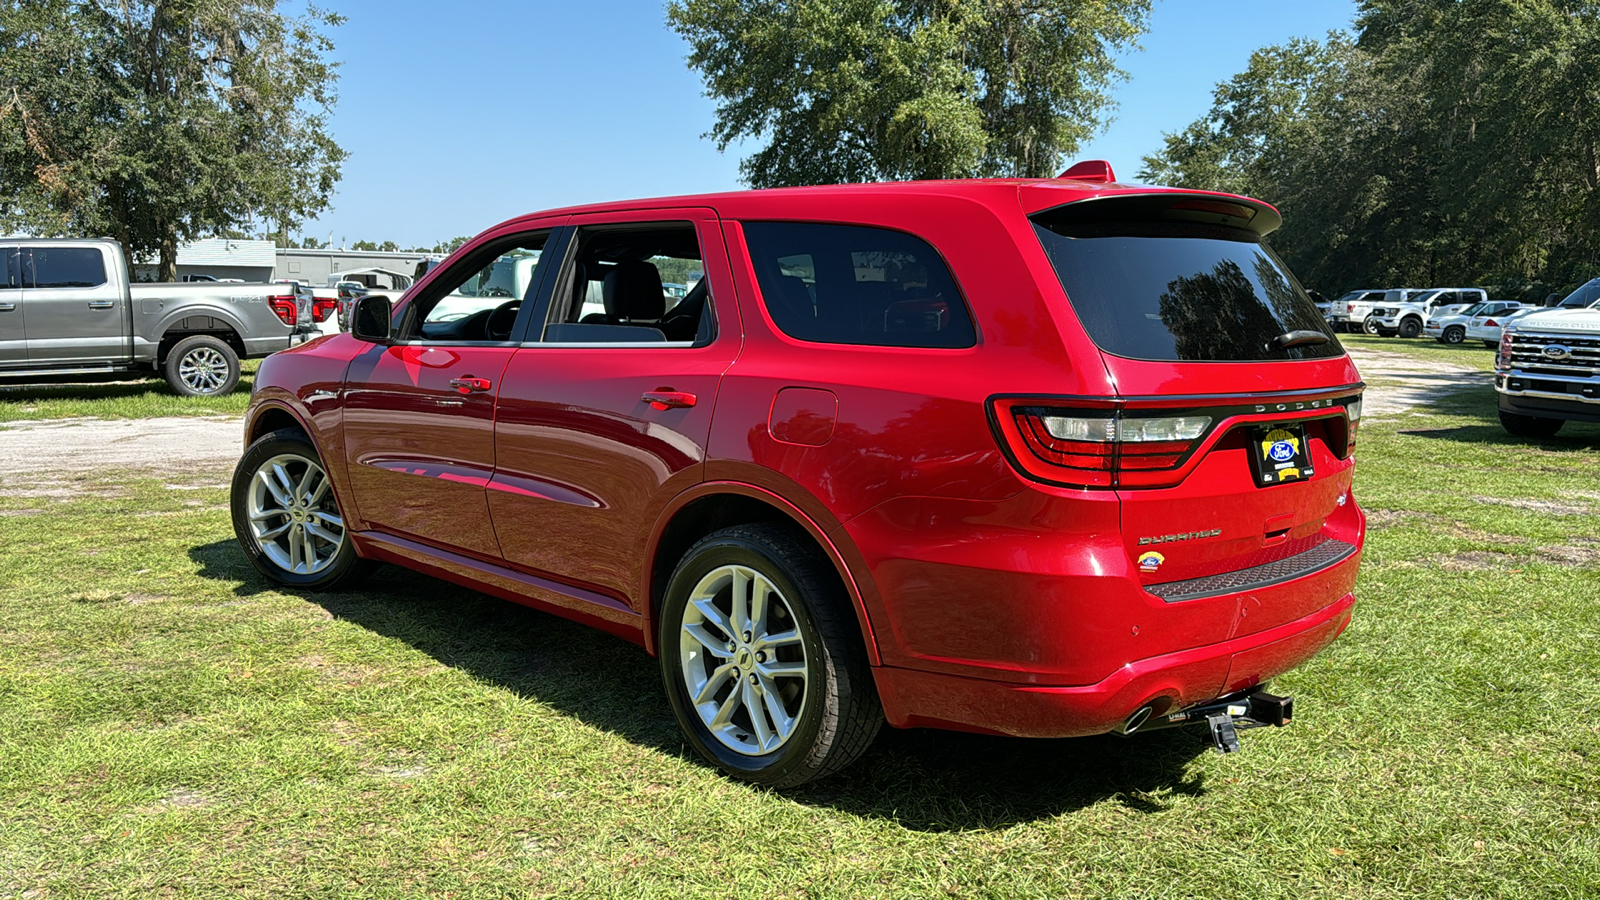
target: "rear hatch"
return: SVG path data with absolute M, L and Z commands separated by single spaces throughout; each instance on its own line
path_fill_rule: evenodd
M 1315 305 L 1262 238 L 1279 220 L 1275 210 L 1253 201 L 1188 194 L 1145 193 L 1063 205 L 1029 217 L 1076 319 L 1097 349 L 1116 395 L 1113 402 L 1039 409 L 1042 435 L 1077 453 L 1096 443 L 1111 455 L 1102 474 L 1121 499 L 1122 539 L 1146 589 L 1173 602 L 1287 577 L 1350 555 L 1359 539 L 1359 517 L 1349 501 L 1353 423 L 1359 421 L 1359 379 L 1355 368 Z M 1257 631 L 1298 617 L 1329 601 L 1308 595 L 1304 600 L 1280 599 L 1234 633 Z

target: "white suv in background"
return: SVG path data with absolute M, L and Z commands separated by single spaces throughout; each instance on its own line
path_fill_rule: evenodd
M 1359 289 L 1348 293 L 1333 301 L 1326 317 L 1333 325 L 1336 331 L 1359 332 L 1367 329 L 1367 321 L 1373 305 L 1383 300 L 1386 291 L 1381 289 Z M 1376 333 L 1375 328 L 1366 333 Z

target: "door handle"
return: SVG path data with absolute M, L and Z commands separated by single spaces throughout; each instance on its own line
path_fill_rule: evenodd
M 492 387 L 492 382 L 488 379 L 468 376 L 449 379 L 449 385 L 463 395 L 478 392 L 488 392 Z
M 98 310 L 105 309 L 110 309 L 114 307 L 115 303 L 111 300 L 97 300 L 88 302 L 89 308 Z
M 0 312 L 8 312 L 16 310 L 16 303 L 0 303 Z
M 664 388 L 642 394 L 641 401 L 649 403 L 655 410 L 665 410 L 675 408 L 686 408 L 695 407 L 698 398 L 692 393 L 675 391 Z

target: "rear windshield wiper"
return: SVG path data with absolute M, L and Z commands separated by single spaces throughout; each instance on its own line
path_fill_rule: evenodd
M 1317 345 L 1329 343 L 1330 338 L 1324 333 L 1312 330 L 1295 330 L 1278 335 L 1266 342 L 1268 351 L 1290 348 L 1305 345 Z

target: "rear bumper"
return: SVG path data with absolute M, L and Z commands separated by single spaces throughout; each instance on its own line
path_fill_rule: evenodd
M 897 727 L 930 727 L 1027 737 L 1069 737 L 1107 733 L 1146 703 L 1154 703 L 1157 716 L 1261 684 L 1300 665 L 1331 643 L 1349 624 L 1356 597 L 1349 592 L 1333 604 L 1291 622 L 1237 638 L 1131 662 L 1096 684 L 1062 687 L 1015 684 L 886 666 L 873 670 L 888 722 Z

